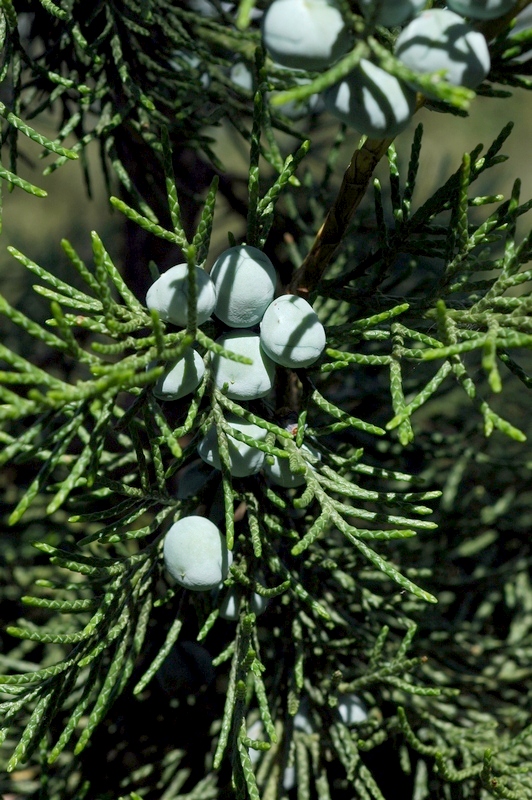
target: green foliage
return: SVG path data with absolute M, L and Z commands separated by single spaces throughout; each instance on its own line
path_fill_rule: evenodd
M 339 190 L 333 179 L 344 129 L 327 149 L 319 174 L 308 159 L 320 130 L 320 114 L 297 126 L 275 103 L 309 96 L 334 82 L 371 53 L 388 71 L 437 93 L 436 107 L 464 112 L 475 93 L 408 72 L 391 54 L 391 32 L 369 31 L 353 5 L 343 4 L 359 41 L 338 64 L 301 87 L 264 55 L 252 10 L 265 4 L 242 0 L 233 13 L 214 0 L 212 16 L 164 0 L 57 4 L 42 0 L 26 19 L 17 2 L 2 0 L 0 32 L 4 45 L 2 80 L 9 84 L 12 102 L 0 107 L 9 166 L 0 175 L 7 183 L 39 196 L 44 192 L 16 175 L 20 135 L 58 157 L 47 173 L 76 157 L 86 169 L 86 146 L 98 142 L 114 209 L 132 226 L 179 252 L 189 267 L 188 325 L 180 331 L 148 310 L 126 281 L 123 265 L 95 231 L 91 233 L 92 263 L 86 264 L 71 242 L 61 242 L 73 281 L 62 280 L 12 246 L 8 252 L 30 275 L 50 317 L 42 324 L 0 298 L 1 312 L 32 346 L 0 349 L 0 464 L 12 473 L 2 512 L 17 538 L 2 533 L 7 562 L 0 568 L 9 618 L 0 665 L 2 791 L 44 798 L 245 798 L 265 800 L 328 798 L 527 798 L 531 791 L 532 731 L 526 683 L 530 678 L 530 459 L 524 444 L 530 427 L 519 403 L 532 384 L 528 368 L 532 343 L 530 236 L 518 234 L 518 221 L 530 208 L 516 180 L 511 196 L 475 194 L 475 182 L 502 161 L 509 124 L 488 148 L 477 145 L 428 198 L 417 188 L 424 130 L 415 128 L 409 161 L 403 166 L 391 141 L 361 142 Z M 215 124 L 231 126 L 249 155 L 245 207 L 246 243 L 270 250 L 287 287 L 310 298 L 327 331 L 327 349 L 311 368 L 294 372 L 279 367 L 272 396 L 238 404 L 213 384 L 212 354 L 246 362 L 215 342 L 224 327 L 214 318 L 197 327 L 194 270 L 213 261 L 211 239 L 219 223 L 217 205 L 229 172 L 210 132 Z M 235 558 L 221 590 L 194 594 L 169 583 L 162 556 L 163 537 L 171 521 L 200 512 L 221 526 Z M 479 93 L 497 95 L 492 83 L 530 88 L 519 57 L 530 49 L 530 32 L 513 35 L 505 24 L 492 39 L 493 70 Z M 228 436 L 285 461 L 302 483 L 296 488 L 277 487 L 262 473 L 241 479 L 231 476 Z M 195 392 L 175 403 L 159 402 L 151 389 L 168 363 L 193 345 L 204 359 L 205 375 Z M 201 190 L 183 187 L 184 145 L 212 171 Z M 209 469 L 197 459 L 198 441 L 215 424 L 222 469 Z M 53 141 L 25 122 L 59 107 L 61 121 Z M 252 92 L 233 82 L 227 68 L 242 59 L 254 73 Z M 230 426 L 229 413 L 253 423 L 267 433 L 259 442 Z M 352 726 L 338 710 L 353 695 L 365 711 Z M 223 619 L 220 602 L 229 589 L 239 598 L 236 620 Z M 373 178 L 374 166 L 386 154 L 387 182 Z M 360 217 L 352 217 L 372 181 L 373 196 Z M 269 602 L 262 617 L 255 609 L 256 596 Z M 274 244 L 277 226 L 291 232 Z

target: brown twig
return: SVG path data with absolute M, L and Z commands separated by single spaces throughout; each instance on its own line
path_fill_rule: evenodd
M 308 254 L 299 269 L 295 272 L 288 289 L 288 293 L 297 294 L 307 298 L 326 270 L 343 238 L 350 220 L 365 194 L 374 169 L 393 141 L 393 137 L 385 139 L 368 139 L 361 148 L 356 150 L 346 171 L 338 194 L 322 225 Z

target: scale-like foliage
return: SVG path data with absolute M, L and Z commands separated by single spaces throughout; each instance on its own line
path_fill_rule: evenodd
M 7 776 L 0 790 L 45 798 L 249 798 L 255 800 L 330 798 L 527 798 L 532 787 L 532 732 L 526 683 L 530 676 L 530 460 L 523 449 L 529 421 L 498 402 L 532 386 L 526 365 L 532 343 L 530 236 L 517 236 L 517 221 L 530 209 L 517 181 L 510 197 L 475 195 L 474 181 L 501 161 L 508 125 L 488 148 L 475 147 L 429 198 L 416 192 L 424 131 L 418 126 L 404 168 L 391 140 L 360 142 L 338 190 L 333 178 L 345 131 L 328 143 L 320 171 L 310 168 L 319 116 L 299 126 L 284 113 L 286 100 L 303 100 L 333 83 L 370 55 L 390 72 L 432 92 L 434 106 L 464 114 L 475 94 L 435 76 L 416 75 L 391 55 L 391 32 L 369 29 L 354 4 L 343 9 L 359 39 L 334 67 L 300 85 L 264 55 L 255 13 L 267 4 L 241 0 L 237 9 L 209 0 L 206 14 L 194 4 L 147 1 L 38 3 L 30 13 L 7 0 L 1 3 L 2 75 L 13 101 L 0 107 L 9 161 L 0 178 L 35 195 L 44 192 L 16 175 L 21 135 L 58 157 L 48 173 L 99 143 L 114 208 L 130 226 L 179 251 L 188 266 L 188 319 L 183 330 L 161 320 L 129 286 L 117 257 L 96 232 L 91 232 L 92 264 L 84 263 L 74 243 L 62 242 L 75 287 L 11 246 L 10 255 L 30 273 L 50 317 L 42 324 L 1 298 L 0 311 L 34 348 L 0 347 L 0 460 L 17 478 L 6 495 L 5 516 L 21 545 L 6 537 L 5 586 L 12 586 L 19 611 L 10 608 L 0 675 L 2 762 Z M 269 251 L 288 290 L 310 298 L 325 327 L 328 347 L 307 370 L 277 369 L 275 390 L 262 400 L 236 402 L 213 382 L 212 356 L 245 361 L 216 342 L 225 328 L 215 317 L 197 326 L 195 269 L 211 262 L 219 194 L 232 197 L 211 129 L 228 122 L 247 147 L 246 243 L 267 250 L 283 225 L 282 243 Z M 168 579 L 161 549 L 170 522 L 194 514 L 204 514 L 222 528 L 234 559 L 224 584 L 209 593 L 188 592 Z M 483 24 L 492 41 L 493 69 L 479 93 L 498 95 L 493 83 L 529 88 L 525 61 L 531 32 L 513 35 L 506 21 Z M 152 390 L 167 365 L 193 347 L 201 354 L 206 372 L 195 391 L 175 402 L 160 401 Z M 294 488 L 275 485 L 264 470 L 243 479 L 231 475 L 230 437 L 290 466 Z M 185 146 L 220 171 L 193 189 L 180 172 Z M 215 425 L 221 469 L 210 468 L 197 457 L 198 442 Z M 56 138 L 43 137 L 27 120 L 59 107 Z M 233 416 L 260 426 L 265 437 L 257 440 L 232 427 Z M 372 178 L 377 162 L 387 157 L 389 187 Z M 373 180 L 373 205 L 363 205 L 367 239 L 356 212 Z M 248 89 L 229 70 L 240 62 L 250 70 Z M 502 449 L 496 433 L 506 435 L 512 454 Z M 295 134 L 290 153 L 281 133 Z

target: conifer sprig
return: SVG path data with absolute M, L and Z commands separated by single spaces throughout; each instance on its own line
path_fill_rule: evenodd
M 390 193 L 394 222 L 380 237 L 380 245 L 360 264 L 338 277 L 323 282 L 322 289 L 327 296 L 334 297 L 342 281 L 342 296 L 346 298 L 345 280 L 354 288 L 350 297 L 368 312 L 369 293 L 375 293 L 381 283 L 390 280 L 390 266 L 399 255 L 406 254 L 420 263 L 424 254 L 439 258 L 444 266 L 431 291 L 417 298 L 415 306 L 397 306 L 394 313 L 402 316 L 392 322 L 391 311 L 355 323 L 355 328 L 345 323 L 330 332 L 345 340 L 345 332 L 361 330 L 354 342 L 383 340 L 388 352 L 354 352 L 329 349 L 327 354 L 335 360 L 322 366 L 324 372 L 353 369 L 357 365 L 390 366 L 390 386 L 394 415 L 387 425 L 388 430 L 397 429 L 401 442 L 406 445 L 414 435 L 410 416 L 434 395 L 453 374 L 483 416 L 486 434 L 496 429 L 521 442 L 525 434 L 492 409 L 478 377 L 470 377 L 462 356 L 478 352 L 490 392 L 500 393 L 502 388 L 501 364 L 509 350 L 529 349 L 531 344 L 528 320 L 530 271 L 522 268 L 529 260 L 529 237 L 515 241 L 517 219 L 530 209 L 530 202 L 519 204 L 519 184 L 515 185 L 510 201 L 499 197 L 469 197 L 469 188 L 480 174 L 501 160 L 500 149 L 512 126 L 506 126 L 483 156 L 480 147 L 465 156 L 462 167 L 417 210 L 411 208 L 410 198 L 414 188 L 421 143 L 421 128 L 416 132 L 404 192 L 401 192 L 394 151 L 390 148 Z M 438 361 L 444 361 L 414 396 L 407 399 L 403 374 L 409 363 Z M 483 222 L 472 224 L 468 220 L 471 210 L 495 201 L 500 204 Z M 488 240 L 503 244 L 504 254 L 496 259 L 482 260 L 480 249 Z M 435 220 L 441 213 L 450 213 L 457 223 L 453 226 L 454 236 L 445 238 Z M 413 311 L 425 320 L 423 325 L 410 326 L 408 320 Z M 476 277 L 480 271 L 491 271 L 490 279 Z M 363 329 L 374 326 L 373 334 Z M 526 382 L 526 374 L 521 369 L 520 374 Z
M 142 231 L 179 250 L 188 267 L 188 317 L 183 330 L 163 321 L 134 294 L 102 237 L 91 233 L 92 263 L 87 265 L 67 240 L 62 249 L 79 280 L 74 288 L 13 247 L 9 252 L 30 274 L 50 318 L 41 323 L 2 298 L 0 311 L 25 339 L 19 351 L 0 344 L 0 463 L 14 471 L 5 506 L 17 538 L 4 534 L 0 582 L 20 588 L 22 618 L 10 623 L 0 660 L 1 764 L 11 772 L 30 766 L 29 795 L 48 800 L 89 797 L 98 781 L 89 768 L 121 696 L 175 714 L 196 714 L 185 739 L 177 726 L 163 725 L 142 751 L 142 765 L 104 790 L 117 796 L 217 800 L 228 795 L 264 800 L 352 797 L 386 800 L 379 763 L 406 782 L 413 796 L 528 798 L 532 760 L 526 682 L 530 677 L 530 561 L 527 530 L 530 465 L 520 448 L 529 426 L 500 407 L 519 379 L 524 392 L 532 383 L 524 362 L 532 344 L 530 237 L 517 238 L 518 223 L 531 208 L 516 182 L 509 197 L 475 193 L 475 180 L 500 162 L 508 125 L 489 147 L 466 152 L 452 175 L 428 197 L 418 199 L 423 129 L 417 127 L 405 169 L 391 139 L 361 142 L 337 193 L 332 180 L 345 132 L 322 147 L 314 130 L 319 114 L 296 124 L 276 104 L 325 89 L 370 55 L 390 73 L 437 93 L 436 108 L 463 112 L 474 92 L 410 72 L 391 54 L 394 32 L 377 29 L 342 4 L 357 41 L 333 67 L 295 87 L 295 71 L 279 69 L 263 51 L 256 15 L 266 4 L 241 0 L 233 13 L 217 0 L 202 14 L 189 3 L 125 0 L 120 10 L 104 0 L 91 4 L 40 1 L 20 27 L 18 0 L 3 0 L 0 7 L 1 79 L 11 90 L 0 113 L 10 168 L 0 167 L 0 178 L 40 196 L 45 192 L 17 176 L 18 141 L 40 146 L 51 173 L 98 141 L 113 206 Z M 213 125 L 232 125 L 249 152 L 246 200 L 246 242 L 269 252 L 291 290 L 308 296 L 326 327 L 327 348 L 309 370 L 279 370 L 272 395 L 251 402 L 231 400 L 213 381 L 212 356 L 250 363 L 216 342 L 225 327 L 215 318 L 197 327 L 195 268 L 208 265 L 221 221 L 215 211 L 218 194 L 229 190 Z M 223 584 L 211 592 L 192 593 L 171 582 L 164 568 L 163 538 L 174 520 L 204 514 L 221 528 L 234 559 Z M 529 35 L 505 33 L 508 18 L 478 26 L 490 32 L 493 69 L 480 94 L 502 95 L 491 83 L 531 88 L 520 59 L 530 46 Z M 194 347 L 201 353 L 206 373 L 194 392 L 171 404 L 152 391 L 168 364 Z M 496 435 L 486 444 L 475 422 L 450 409 L 447 426 L 417 424 L 419 408 L 428 416 L 454 383 L 476 410 L 486 434 L 502 431 L 520 457 L 498 452 Z M 231 447 L 254 447 L 264 459 L 261 471 L 240 479 L 232 474 Z M 181 147 L 211 164 L 202 191 L 183 181 Z M 202 463 L 197 444 L 214 424 L 221 470 Z M 59 110 L 56 134 L 41 137 L 31 119 L 49 109 Z M 165 673 L 184 651 L 185 684 L 165 686 Z M 240 62 L 252 68 L 252 90 L 240 86 L 229 70 Z M 265 438 L 258 440 L 233 428 L 230 415 L 259 426 Z M 199 651 L 216 679 L 196 688 Z M 273 465 L 289 468 L 293 483 L 276 484 Z M 372 176 L 380 158 L 387 159 L 389 182 Z M 208 721 L 196 753 L 187 737 Z M 371 183 L 375 206 L 356 216 Z M 356 722 L 345 720 L 346 701 L 358 708 Z M 127 742 L 134 739 L 132 716 L 125 714 Z M 279 131 L 297 137 L 287 149 Z M 4 793 L 25 791 L 14 779 Z

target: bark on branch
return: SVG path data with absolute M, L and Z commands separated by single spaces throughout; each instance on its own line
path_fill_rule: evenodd
M 361 148 L 356 150 L 346 171 L 338 194 L 322 225 L 308 254 L 299 269 L 295 272 L 287 293 L 298 294 L 306 298 L 317 284 L 327 268 L 343 238 L 350 220 L 365 194 L 369 182 L 376 166 L 394 139 L 387 139 L 368 139 Z

